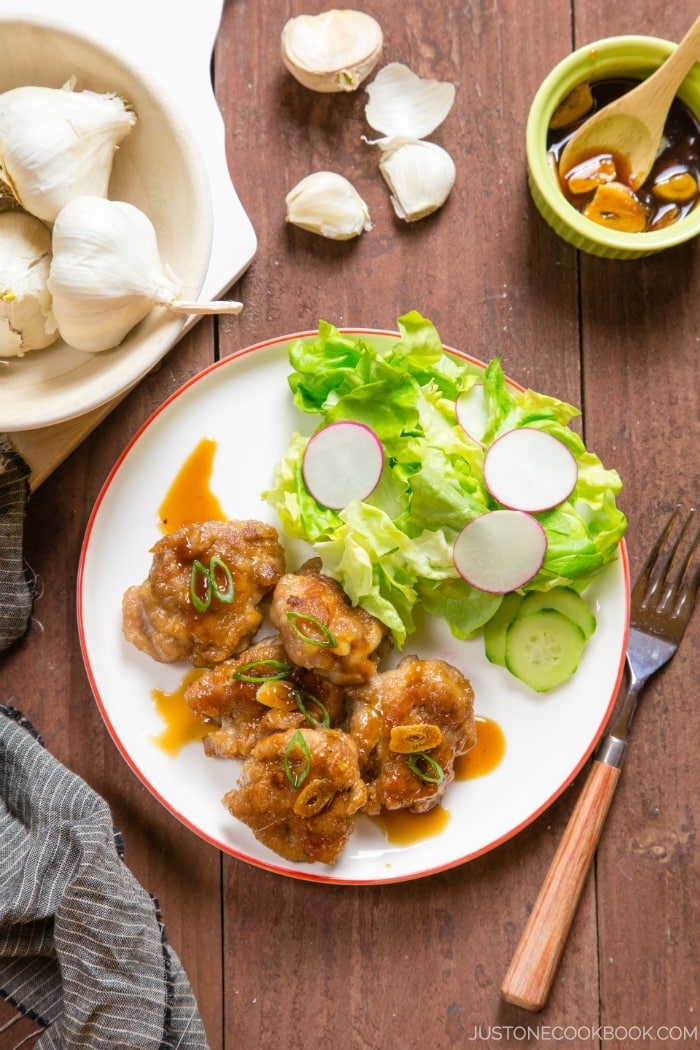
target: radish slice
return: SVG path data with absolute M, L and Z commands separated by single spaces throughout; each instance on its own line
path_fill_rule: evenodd
M 302 469 L 304 481 L 310 493 L 316 501 L 327 508 L 339 510 L 352 501 L 365 499 L 373 492 L 380 480 L 383 468 L 384 456 L 381 441 L 372 429 L 363 424 L 350 421 L 343 421 L 330 424 L 312 435 L 308 442 L 303 456 Z
M 560 504 L 571 494 L 577 482 L 578 468 L 574 456 L 562 442 L 547 432 L 528 427 L 510 430 L 494 441 L 485 455 L 483 469 L 485 484 L 492 497 L 507 508 L 532 512 L 544 511 Z
M 456 417 L 458 422 L 469 438 L 481 445 L 488 420 L 488 411 L 483 383 L 476 383 L 469 390 L 461 392 L 457 397 L 455 404 Z
M 507 593 L 523 586 L 535 576 L 543 562 L 547 545 L 546 535 L 540 523 L 528 514 L 517 510 L 497 510 L 482 514 L 464 527 L 455 540 L 453 554 L 455 568 L 466 581 L 477 589 L 491 593 Z

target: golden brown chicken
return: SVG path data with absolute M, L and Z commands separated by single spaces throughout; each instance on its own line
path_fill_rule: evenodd
M 314 671 L 338 685 L 357 685 L 367 680 L 375 671 L 381 647 L 388 631 L 378 619 L 361 608 L 352 606 L 339 584 L 330 577 L 319 572 L 309 563 L 296 573 L 286 573 L 275 587 L 270 610 L 271 621 L 278 630 L 285 648 L 291 660 L 298 665 Z
M 473 707 L 474 695 L 471 685 L 458 669 L 441 660 L 423 660 L 408 655 L 394 669 L 375 674 L 364 686 L 351 690 L 352 708 L 349 730 L 357 744 L 361 771 L 368 788 L 367 813 L 377 814 L 383 806 L 389 810 L 407 808 L 415 812 L 426 812 L 438 803 L 448 785 L 454 778 L 454 759 L 472 748 L 476 740 L 476 726 Z
M 353 830 L 357 813 L 365 803 L 366 789 L 360 776 L 355 743 L 349 735 L 339 730 L 303 728 L 274 733 L 262 739 L 245 761 L 237 786 L 223 797 L 223 803 L 232 815 L 249 826 L 258 840 L 281 856 L 291 861 L 333 864 L 343 851 Z
M 125 592 L 122 605 L 124 634 L 128 641 L 160 662 L 190 660 L 196 666 L 212 666 L 244 648 L 251 640 L 262 620 L 260 604 L 271 592 L 285 570 L 285 556 L 274 528 L 258 521 L 209 521 L 185 526 L 158 541 L 151 550 L 153 557 L 147 580 Z
M 186 688 L 183 699 L 198 718 L 213 722 L 212 731 L 203 739 L 206 754 L 222 758 L 235 758 L 247 755 L 263 735 L 284 729 L 311 726 L 317 723 L 334 726 L 345 720 L 345 694 L 342 688 L 305 669 L 292 665 L 278 636 L 263 639 L 237 656 L 224 661 L 204 673 Z

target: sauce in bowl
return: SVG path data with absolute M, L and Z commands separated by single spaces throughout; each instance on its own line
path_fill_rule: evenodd
M 700 124 L 687 106 L 676 97 L 669 111 L 658 156 L 644 184 L 634 192 L 629 185 L 629 174 L 620 158 L 611 153 L 600 154 L 587 158 L 559 177 L 561 189 L 568 201 L 587 218 L 607 228 L 624 232 L 652 232 L 677 223 L 696 207 L 700 198 Z M 628 78 L 615 78 L 578 86 L 562 103 L 552 118 L 547 139 L 547 147 L 557 171 L 561 154 L 570 136 L 592 113 L 629 91 L 639 82 Z

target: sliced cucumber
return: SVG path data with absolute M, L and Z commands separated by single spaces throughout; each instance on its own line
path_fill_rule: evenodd
M 501 666 L 505 666 L 506 631 L 519 609 L 523 601 L 523 596 L 514 591 L 505 595 L 495 614 L 484 626 L 484 639 L 485 655 L 491 663 Z
M 518 615 L 507 627 L 505 649 L 505 666 L 514 675 L 536 692 L 546 692 L 565 681 L 576 671 L 586 643 L 586 638 L 580 627 L 566 616 L 554 610 L 543 609 L 523 616 Z
M 546 592 L 533 591 L 527 594 L 523 599 L 517 615 L 522 616 L 544 609 L 554 610 L 567 617 L 579 626 L 587 640 L 592 636 L 596 627 L 596 618 L 584 600 L 572 587 L 556 587 Z

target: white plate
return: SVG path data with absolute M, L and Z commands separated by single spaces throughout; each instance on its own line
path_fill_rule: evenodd
M 189 744 L 171 759 L 151 740 L 164 728 L 151 700 L 154 687 L 171 693 L 180 683 L 186 666 L 160 665 L 124 641 L 121 628 L 121 599 L 126 588 L 145 579 L 150 565 L 149 549 L 158 538 L 157 509 L 186 458 L 204 437 L 218 442 L 211 486 L 229 517 L 261 519 L 279 527 L 274 511 L 260 499 L 260 492 L 271 484 L 273 467 L 286 450 L 293 430 L 310 431 L 314 421 L 294 408 L 286 377 L 290 374 L 287 352 L 294 335 L 248 348 L 194 377 L 150 418 L 123 453 L 102 489 L 87 527 L 78 578 L 78 620 L 85 665 L 100 710 L 113 739 L 132 770 L 173 815 L 220 850 L 269 870 L 305 879 L 346 884 L 392 882 L 431 874 L 483 854 L 519 831 L 550 805 L 577 773 L 592 750 L 611 711 L 623 669 L 628 623 L 629 574 L 625 546 L 586 593 L 599 622 L 576 675 L 552 694 L 537 697 L 506 672 L 485 660 L 481 637 L 459 643 L 439 620 L 409 638 L 406 652 L 445 659 L 460 667 L 474 685 L 477 713 L 495 720 L 506 734 L 506 754 L 496 769 L 484 777 L 450 784 L 444 803 L 451 819 L 439 835 L 408 846 L 391 845 L 374 823 L 362 817 L 340 861 L 334 866 L 289 863 L 257 842 L 249 829 L 230 816 L 219 800 L 237 779 L 240 763 L 206 758 L 200 743 Z M 304 544 L 286 542 L 289 568 L 296 568 L 310 551 Z M 396 340 L 396 334 L 363 332 L 381 346 Z

